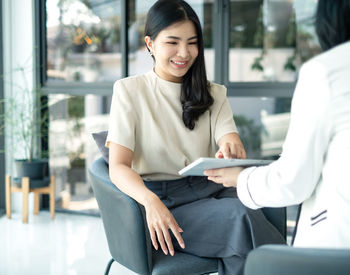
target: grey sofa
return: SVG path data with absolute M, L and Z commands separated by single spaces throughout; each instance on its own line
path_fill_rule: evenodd
M 115 261 L 128 268 L 136 273 L 141 274 L 178 275 L 185 274 L 185 275 L 208 274 L 217 272 L 217 260 L 212 258 L 203 258 L 180 252 L 176 252 L 174 257 L 166 256 L 160 252 L 156 252 L 151 246 L 151 242 L 147 235 L 142 213 L 143 209 L 136 201 L 122 192 L 111 182 L 109 177 L 108 166 L 103 158 L 98 158 L 89 168 L 89 173 L 92 181 L 92 185 L 100 210 L 108 243 L 109 248 L 112 258 L 106 269 L 106 274 L 108 274 L 111 264 Z M 264 208 L 263 210 L 266 217 L 285 237 L 286 234 L 286 213 L 285 208 Z

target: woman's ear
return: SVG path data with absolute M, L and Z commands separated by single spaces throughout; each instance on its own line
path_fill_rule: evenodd
M 151 36 L 145 36 L 145 43 L 147 47 L 151 54 L 153 54 L 153 42 L 150 37 Z

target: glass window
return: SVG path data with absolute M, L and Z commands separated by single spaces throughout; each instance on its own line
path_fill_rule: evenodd
M 153 68 L 153 60 L 146 49 L 144 41 L 144 29 L 147 13 L 150 8 L 156 1 L 154 0 L 134 0 L 129 2 L 129 17 L 130 21 L 129 26 L 129 75 L 142 74 Z M 213 44 L 213 36 L 212 32 L 213 24 L 213 1 L 208 1 L 188 0 L 188 2 L 197 14 L 200 20 L 203 32 L 205 51 L 205 60 L 208 78 L 210 80 L 214 80 L 214 70 L 215 58 Z
M 229 63 L 228 78 L 230 82 L 261 82 L 254 90 L 273 86 L 262 83 L 272 82 L 295 82 L 300 65 L 321 51 L 315 34 L 313 20 L 317 1 L 311 0 L 230 0 L 229 56 Z M 247 152 L 248 158 L 278 159 L 289 127 L 291 98 L 253 97 L 233 97 L 229 98 L 238 130 Z M 289 244 L 294 230 L 298 206 L 288 206 L 287 211 L 287 241 Z M 281 90 L 281 96 L 285 96 Z M 264 96 L 263 92 L 259 93 Z
M 61 199 L 61 203 L 57 203 L 57 208 L 94 214 L 98 213 L 98 209 L 87 174 L 87 169 L 94 160 L 101 156 L 91 134 L 95 132 L 103 131 L 108 129 L 108 115 L 110 103 L 109 98 L 94 95 L 78 96 L 72 96 L 65 94 L 49 94 L 50 127 L 49 131 L 50 157 L 50 167 L 52 171 L 56 176 L 56 188 L 58 195 Z
M 265 95 L 272 83 L 281 82 L 294 82 L 300 65 L 320 51 L 314 31 L 312 18 L 316 4 L 314 0 L 230 0 L 230 10 L 224 10 L 223 1 L 216 2 L 218 10 L 214 9 L 215 0 L 187 0 L 200 18 L 204 37 L 206 67 L 209 80 L 214 81 L 215 54 L 220 61 L 224 54 L 229 66 L 218 64 L 222 69 L 222 75 L 228 76 L 229 82 L 243 82 L 242 87 L 250 86 L 246 82 L 260 82 L 253 88 L 259 97 L 229 97 L 230 102 L 239 131 L 250 158 L 278 158 L 289 124 L 290 98 L 284 98 L 283 90 L 280 97 L 275 98 Z M 63 84 L 67 82 L 92 83 L 113 82 L 121 78 L 121 0 L 46 0 L 47 22 L 47 76 L 49 81 Z M 100 155 L 90 133 L 108 129 L 108 118 L 110 98 L 91 94 L 79 97 L 66 94 L 50 94 L 50 162 L 58 178 L 58 190 L 62 199 L 62 207 L 70 209 L 84 205 L 89 209 L 89 200 L 93 197 L 86 170 L 90 163 Z M 153 68 L 153 61 L 144 45 L 144 28 L 147 12 L 156 0 L 129 0 L 129 58 L 129 75 L 141 74 Z M 214 22 L 219 23 L 222 16 L 229 16 L 229 24 L 223 25 L 216 45 L 228 47 L 228 55 L 224 52 L 215 53 L 213 37 Z M 231 83 L 226 83 L 229 89 L 238 89 Z M 228 38 L 229 44 L 221 45 Z
M 242 97 L 230 97 L 229 100 L 233 113 L 234 119 L 243 143 L 247 152 L 247 157 L 255 159 L 277 159 L 282 150 L 282 146 L 288 129 L 290 116 L 290 108 L 291 100 L 286 98 L 264 98 Z
M 134 0 L 129 2 L 129 32 L 128 30 L 129 38 L 129 74 L 134 75 L 141 74 L 147 72 L 153 68 L 153 60 L 145 46 L 144 37 L 144 30 L 146 21 L 147 13 L 151 6 L 157 1 L 153 0 Z
M 48 81 L 73 82 L 103 82 L 114 81 L 121 77 L 121 47 L 120 41 L 121 37 L 120 33 L 121 25 L 120 10 L 121 0 L 87 0 L 83 1 L 77 0 L 47 0 L 46 5 L 47 19 L 46 23 L 47 37 L 47 69 L 46 73 Z
M 204 48 L 205 62 L 208 80 L 213 81 L 214 79 L 215 54 L 213 42 L 214 11 L 214 1 L 198 0 L 189 0 L 187 1 L 195 11 L 198 16 L 201 23 L 203 35 L 204 43 Z
M 248 82 L 253 81 L 294 81 L 300 66 L 306 61 L 320 52 L 320 48 L 314 30 L 314 15 L 316 4 L 313 0 L 303 1 L 297 0 L 293 1 L 281 0 L 243 0 L 230 2 L 230 40 L 229 57 L 230 61 L 229 76 L 230 81 Z M 278 157 L 288 129 L 291 98 L 278 98 L 230 97 L 231 106 L 243 140 L 248 152 L 248 157 L 274 158 Z M 260 86 L 264 89 L 264 82 Z
M 315 5 L 315 1 L 266 0 L 244 0 L 246 1 L 230 0 L 230 11 L 229 80 L 231 82 L 291 82 L 295 81 L 298 69 L 303 62 L 319 51 L 319 47 L 314 42 L 312 19 Z M 296 12 L 303 15 L 303 19 L 296 20 Z
M 296 40 L 296 57 L 300 64 L 305 62 L 317 54 L 321 53 L 321 51 L 315 31 L 314 20 L 314 15 L 316 7 L 317 1 L 310 0 L 304 1 L 299 0 L 295 0 L 294 5 L 296 16 L 297 33 Z

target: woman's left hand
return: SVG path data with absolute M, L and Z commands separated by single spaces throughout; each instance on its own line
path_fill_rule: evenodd
M 219 149 L 216 153 L 215 156 L 217 158 L 226 158 L 224 159 L 232 158 L 245 159 L 246 157 L 246 153 L 243 145 L 237 133 L 232 133 L 225 135 L 219 139 L 218 143 Z
M 209 177 L 208 178 L 208 179 L 216 183 L 224 185 L 226 187 L 236 187 L 237 185 L 237 180 L 240 173 L 244 168 L 242 167 L 230 167 L 228 168 L 223 168 L 217 169 L 205 170 L 204 174 Z

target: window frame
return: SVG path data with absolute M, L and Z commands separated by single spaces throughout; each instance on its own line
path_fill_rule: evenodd
M 227 93 L 229 97 L 276 97 L 281 98 L 292 97 L 295 86 L 295 82 L 230 82 L 228 77 L 229 73 L 229 48 L 230 0 L 215 0 L 214 3 L 214 16 L 213 20 L 214 38 L 215 70 L 214 81 L 218 83 L 223 84 L 227 87 Z M 47 58 L 46 31 L 46 0 L 35 0 L 35 12 L 37 13 L 35 25 L 38 32 L 36 36 L 37 48 L 37 64 L 41 64 L 37 68 L 37 83 L 40 84 L 46 94 L 66 94 L 82 96 L 92 94 L 104 96 L 112 94 L 113 82 L 95 83 L 77 83 L 73 82 L 57 83 L 48 83 L 46 79 L 46 62 Z M 128 38 L 129 4 L 129 0 L 121 0 L 121 47 L 122 61 L 121 65 L 122 73 L 122 78 L 129 76 L 129 51 Z
M 227 95 L 230 97 L 265 97 L 288 98 L 292 97 L 296 83 L 294 82 L 229 82 L 229 33 L 230 19 L 230 0 L 219 0 L 214 2 L 216 3 L 215 11 L 218 15 L 217 20 L 215 20 L 215 34 L 214 41 L 216 42 L 215 51 L 216 58 L 215 69 L 215 81 L 224 85 L 227 87 Z
M 214 82 L 227 86 L 227 97 L 241 97 L 262 98 L 266 97 L 275 98 L 291 98 L 295 87 L 295 83 L 277 82 L 229 82 L 229 47 L 230 13 L 229 9 L 230 5 L 230 0 L 212 0 L 213 4 L 213 17 L 212 22 L 213 26 L 213 46 L 215 58 L 214 70 Z M 46 101 L 50 94 L 63 94 L 75 96 L 79 96 L 94 95 L 103 97 L 112 95 L 114 82 L 90 83 L 65 82 L 61 83 L 55 82 L 48 82 L 46 73 L 47 67 L 47 42 L 46 38 L 47 34 L 46 25 L 46 0 L 34 0 L 34 13 L 35 57 L 35 83 L 46 95 L 42 100 Z M 129 41 L 128 37 L 129 15 L 129 8 L 130 4 L 128 0 L 120 0 L 121 28 L 121 78 L 129 77 Z M 42 141 L 42 148 L 48 148 L 49 144 Z
M 74 82 L 56 83 L 51 83 L 47 81 L 46 73 L 47 65 L 47 52 L 46 29 L 46 0 L 34 0 L 35 35 L 36 49 L 35 57 L 36 61 L 36 84 L 41 87 L 43 92 L 48 95 L 51 94 L 67 94 L 77 96 L 84 96 L 90 94 L 105 96 L 111 96 L 114 82 L 92 83 L 78 83 Z M 121 45 L 122 62 L 121 65 L 122 73 L 121 77 L 123 78 L 128 76 L 128 32 L 127 34 L 128 10 L 129 4 L 127 0 L 121 0 Z

